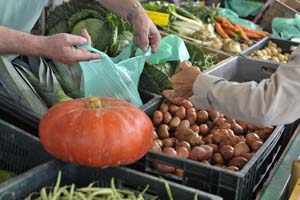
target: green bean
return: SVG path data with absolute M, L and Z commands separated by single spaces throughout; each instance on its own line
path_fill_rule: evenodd
M 198 200 L 198 195 L 196 194 L 195 193 L 194 200 Z
M 60 185 L 61 177 L 61 171 L 58 172 L 57 180 L 56 184 L 54 188 L 53 193 L 56 193 Z
M 164 184 L 169 198 L 169 200 L 173 200 L 173 198 L 170 187 L 167 181 L 164 180 Z
M 69 200 L 72 200 L 73 198 L 74 190 L 75 188 L 75 184 L 72 184 L 70 188 L 70 191 Z

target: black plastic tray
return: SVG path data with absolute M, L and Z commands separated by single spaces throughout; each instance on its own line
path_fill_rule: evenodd
M 83 187 L 92 182 L 97 181 L 97 186 L 104 187 L 110 187 L 111 179 L 114 177 L 116 187 L 142 191 L 149 184 L 149 188 L 146 193 L 154 196 L 158 195 L 160 200 L 165 200 L 169 199 L 162 179 L 145 174 L 126 168 L 115 167 L 111 168 L 96 168 L 84 167 L 76 165 L 63 163 L 59 161 L 53 160 L 38 167 L 22 175 L 15 181 L 0 187 L 0 194 L 4 195 L 1 200 L 23 199 L 31 193 L 34 192 L 38 192 L 42 187 L 49 186 L 53 186 L 55 183 L 59 169 L 62 172 L 61 185 L 69 185 L 73 183 L 78 187 Z M 220 197 L 174 183 L 168 182 L 173 196 L 175 200 L 193 200 L 196 193 L 199 200 L 222 200 Z
M 6 121 L 8 121 L 13 124 L 34 135 L 38 135 L 38 127 L 40 119 L 42 116 L 21 105 L 7 97 L 3 92 L 2 94 L 0 89 L 0 117 Z M 151 109 L 156 102 L 159 101 L 159 95 L 146 91 L 141 90 L 140 93 L 143 102 L 144 104 L 139 108 L 142 110 L 146 113 L 149 114 Z
M 50 155 L 46 152 L 39 141 L 39 139 L 10 124 L 0 119 L 0 169 L 10 171 L 16 173 L 17 175 L 22 173 L 36 166 L 46 162 L 51 159 Z M 1 184 L 0 183 L 0 187 L 6 184 L 8 182 L 5 182 Z
M 250 199 L 254 199 L 256 194 L 257 193 L 268 176 L 271 169 L 287 144 L 291 136 L 291 134 L 285 132 L 286 125 L 280 125 L 275 128 L 272 134 L 251 160 L 247 163 L 241 171 L 235 172 L 211 166 L 190 160 L 171 157 L 165 154 L 151 151 L 135 164 L 130 166 L 131 167 L 137 170 L 164 177 L 170 180 L 211 193 L 216 194 L 226 199 L 245 200 Z M 252 80 L 257 82 L 270 76 L 277 68 L 280 63 L 271 63 L 240 57 L 234 57 L 226 63 L 223 63 L 204 73 L 226 78 L 224 79 L 240 82 Z M 183 170 L 183 176 L 181 177 L 172 174 L 162 173 L 152 168 L 152 164 L 153 162 L 167 164 Z M 161 97 L 161 102 L 151 108 L 153 112 L 159 108 L 159 104 L 164 100 Z

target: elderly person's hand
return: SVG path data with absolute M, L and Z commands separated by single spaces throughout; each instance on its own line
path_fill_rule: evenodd
M 101 58 L 100 54 L 92 53 L 84 49 L 80 49 L 75 47 L 76 45 L 91 44 L 91 39 L 87 31 L 86 30 L 82 30 L 82 36 L 83 37 L 74 35 L 68 34 L 63 33 L 50 36 L 42 37 L 41 46 L 41 51 L 45 57 L 46 57 L 68 64 L 74 64 L 81 61 L 85 61 L 97 59 Z
M 140 48 L 145 51 L 147 50 L 149 44 L 149 42 L 152 49 L 152 52 L 156 52 L 157 48 L 158 50 L 159 42 L 161 37 L 159 32 L 156 27 L 147 15 L 145 11 L 144 11 L 142 7 L 138 7 L 140 8 L 136 9 L 131 19 L 131 23 L 134 31 L 136 35 L 134 39 L 135 44 Z
M 171 82 L 172 84 L 173 90 L 166 90 L 162 92 L 162 95 L 168 100 L 172 103 L 175 104 L 180 105 L 182 100 L 191 97 L 193 94 L 193 85 L 197 77 L 201 72 L 198 67 L 191 66 L 191 65 L 188 61 L 184 61 L 177 67 L 176 72 L 171 78 Z

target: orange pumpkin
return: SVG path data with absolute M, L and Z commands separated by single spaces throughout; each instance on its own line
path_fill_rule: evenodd
M 70 162 L 77 163 L 82 165 L 102 167 L 133 163 L 142 157 L 148 151 L 151 146 L 154 128 L 151 121 L 145 113 L 138 108 L 125 101 L 116 99 L 92 97 L 71 100 L 60 103 L 51 108 L 42 118 L 39 125 L 39 134 L 41 142 L 47 151 L 54 156 L 65 161 Z

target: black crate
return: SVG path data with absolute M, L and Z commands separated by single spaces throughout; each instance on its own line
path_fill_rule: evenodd
M 162 179 L 138 172 L 131 169 L 118 167 L 106 168 L 99 168 L 83 167 L 78 165 L 68 164 L 59 161 L 53 160 L 34 169 L 24 174 L 14 181 L 0 188 L 0 194 L 2 194 L 2 200 L 23 199 L 31 193 L 34 192 L 38 192 L 42 187 L 51 186 L 55 184 L 59 169 L 62 172 L 61 185 L 69 185 L 73 183 L 78 187 L 82 187 L 86 186 L 90 183 L 95 181 L 97 182 L 96 186 L 103 187 L 110 187 L 111 180 L 113 177 L 117 188 L 123 188 L 142 191 L 148 184 L 150 186 L 146 193 L 151 196 L 158 195 L 161 200 L 165 199 L 165 200 L 169 199 Z M 219 200 L 223 199 L 215 195 L 208 194 L 200 191 L 174 183 L 168 182 L 175 200 L 193 200 L 196 193 L 199 200 Z
M 136 163 L 129 166 L 137 170 L 164 177 L 169 180 L 214 194 L 218 195 L 226 199 L 245 200 L 250 199 L 254 199 L 256 194 L 262 186 L 264 181 L 266 180 L 272 168 L 290 139 L 291 134 L 285 134 L 286 125 L 280 125 L 275 128 L 272 134 L 251 160 L 247 163 L 241 171 L 235 172 L 219 168 L 194 161 L 181 158 L 174 158 L 162 153 L 151 151 Z M 262 62 L 258 60 L 248 59 L 241 57 L 234 57 L 229 62 L 218 65 L 205 73 L 225 78 L 225 79 L 239 82 L 243 82 L 252 80 L 257 82 L 270 76 L 277 68 L 280 63 L 274 63 Z M 177 176 L 174 174 L 163 173 L 153 168 L 152 166 L 153 162 L 158 163 L 166 164 L 183 170 L 183 176 Z M 160 106 L 156 104 L 154 110 Z
M 1 87 L 0 90 L 0 109 L 1 117 L 6 121 L 8 121 L 13 124 L 34 135 L 38 135 L 38 129 L 39 121 L 42 116 L 23 106 L 14 101 L 7 97 L 3 91 L 1 93 Z M 159 95 L 146 91 L 141 90 L 140 95 L 144 104 L 139 108 L 145 112 L 145 113 L 149 114 L 152 109 L 153 105 L 157 103 L 156 102 L 160 100 Z
M 266 44 L 270 41 L 274 42 L 279 47 L 282 49 L 282 53 L 290 53 L 292 52 L 294 47 L 297 47 L 300 43 L 295 42 L 288 40 L 276 39 L 278 38 L 276 38 L 267 37 L 262 40 L 258 42 L 254 45 L 247 49 L 242 52 L 241 55 L 248 56 L 248 55 L 256 50 L 264 49 L 263 48 L 268 45 Z M 275 61 L 267 61 L 270 62 L 277 62 Z M 257 59 L 260 60 L 262 59 Z
M 39 141 L 39 139 L 10 124 L 0 119 L 0 169 L 10 171 L 15 173 L 20 174 L 36 166 L 46 162 L 50 160 L 51 156 L 46 152 Z M 4 186 L 7 182 L 0 184 L 0 186 Z

